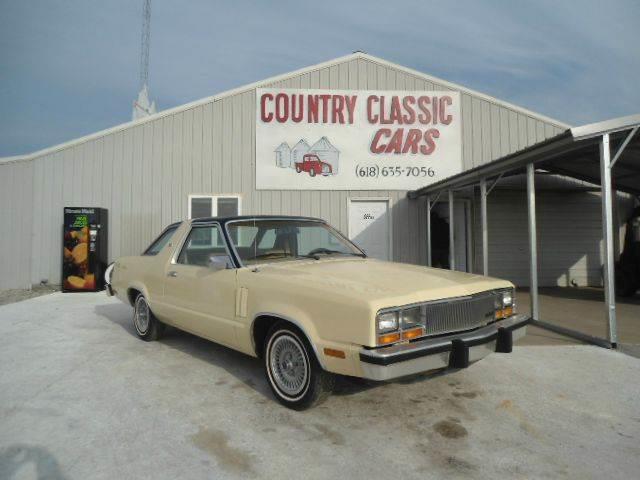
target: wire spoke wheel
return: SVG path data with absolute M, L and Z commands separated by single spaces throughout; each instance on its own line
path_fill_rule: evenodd
M 300 395 L 304 390 L 308 383 L 309 371 L 309 365 L 306 354 L 303 347 L 296 338 L 288 334 L 284 334 L 277 337 L 273 342 L 269 351 L 269 364 L 273 380 L 277 388 L 287 397 L 294 398 Z
M 150 313 L 148 305 L 144 298 L 141 296 L 139 296 L 136 302 L 135 308 L 134 319 L 135 326 L 138 331 L 143 336 L 147 331 L 149 327 L 150 317 Z

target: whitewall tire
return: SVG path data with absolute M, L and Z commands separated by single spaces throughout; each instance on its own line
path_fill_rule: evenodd
M 157 319 L 151 310 L 147 301 L 143 294 L 141 292 L 136 298 L 134 303 L 133 324 L 138 337 L 146 341 L 151 341 L 159 339 L 165 331 L 165 325 Z
M 322 369 L 308 341 L 302 332 L 294 326 L 286 322 L 279 322 L 271 328 L 265 340 L 264 350 L 264 364 L 266 376 L 271 389 L 278 401 L 289 408 L 297 410 L 303 410 L 321 402 L 329 396 L 333 388 L 334 380 L 334 375 Z

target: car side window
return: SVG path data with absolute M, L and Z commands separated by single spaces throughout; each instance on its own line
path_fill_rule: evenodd
M 276 229 L 272 228 L 265 231 L 258 245 L 258 249 L 266 249 L 273 248 L 276 241 Z
M 145 251 L 142 255 L 149 256 L 153 256 L 158 254 L 169 242 L 176 231 L 178 227 L 173 227 L 165 230 Z
M 208 225 L 206 226 L 197 226 L 193 227 L 187 238 L 177 259 L 177 263 L 186 265 L 203 266 L 205 267 L 209 265 L 209 261 L 212 256 L 223 255 L 228 255 L 225 246 L 225 242 L 218 225 Z

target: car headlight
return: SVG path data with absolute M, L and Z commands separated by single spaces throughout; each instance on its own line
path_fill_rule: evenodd
M 515 304 L 515 293 L 514 289 L 510 288 L 510 289 L 501 290 L 496 293 L 495 306 L 495 319 L 501 319 L 509 317 L 516 313 Z
M 380 333 L 384 333 L 394 331 L 399 328 L 398 315 L 399 311 L 392 311 L 383 313 L 377 315 L 377 331 Z
M 513 304 L 513 292 L 510 288 L 510 290 L 503 291 L 502 300 L 503 307 L 512 306 Z
M 407 308 L 409 309 L 402 310 L 402 328 L 405 329 L 411 328 L 423 325 L 421 311 L 420 307 Z
M 409 340 L 423 336 L 425 333 L 425 320 L 420 307 L 410 307 L 410 308 L 387 311 L 378 314 L 376 318 L 377 338 L 378 345 L 384 345 L 394 343 L 403 340 Z

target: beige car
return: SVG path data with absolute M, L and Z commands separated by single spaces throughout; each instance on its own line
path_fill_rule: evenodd
M 315 218 L 262 216 L 223 218 L 202 218 L 169 225 L 142 255 L 118 259 L 107 271 L 107 292 L 134 306 L 133 324 L 140 339 L 156 340 L 167 324 L 262 359 L 268 382 L 276 398 L 287 407 L 304 410 L 330 394 L 336 374 L 381 381 L 436 369 L 465 367 L 494 351 L 511 352 L 513 341 L 524 335 L 528 318 L 515 312 L 514 288 L 511 282 L 470 274 L 372 259 L 324 221 Z

